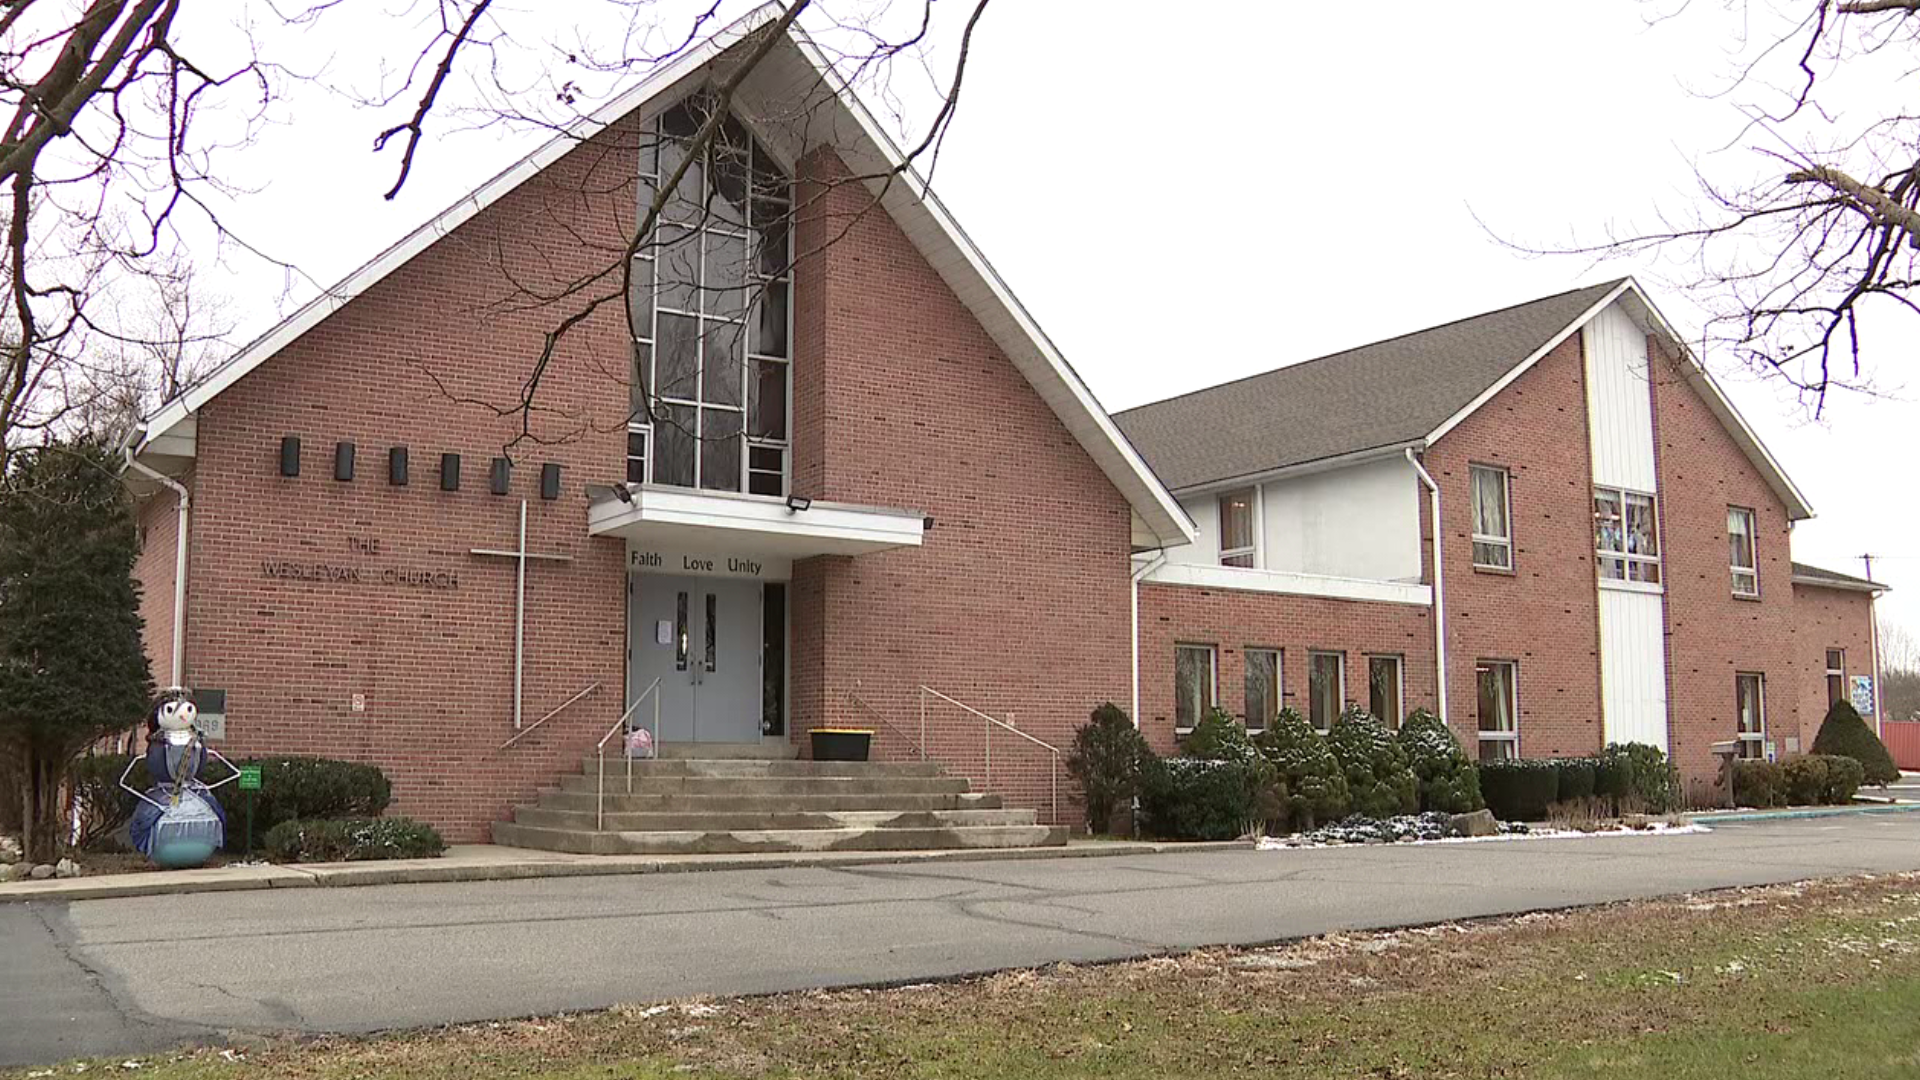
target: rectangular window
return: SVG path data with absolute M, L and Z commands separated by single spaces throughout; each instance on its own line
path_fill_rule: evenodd
M 676 594 L 675 623 L 676 670 L 683 671 L 687 670 L 690 644 L 688 629 L 688 592 L 681 591 Z
M 1843 649 L 1826 649 L 1825 672 L 1829 708 L 1838 701 L 1847 700 L 1845 672 L 1845 655 Z
M 1279 712 L 1281 697 L 1281 651 L 1272 649 L 1260 648 L 1246 648 L 1243 653 L 1245 670 L 1245 723 L 1249 733 L 1257 733 L 1265 730 Z
M 1749 759 L 1764 759 L 1766 734 L 1764 696 L 1764 676 L 1756 673 L 1736 673 L 1736 697 L 1737 737 L 1739 744 L 1739 757 Z
M 1341 714 L 1344 701 L 1344 654 L 1337 652 L 1309 652 L 1309 720 L 1318 731 L 1326 733 Z
M 629 483 L 647 483 L 647 446 L 650 432 L 646 427 L 630 427 L 627 436 L 626 479 Z
M 1479 760 L 1504 760 L 1518 757 L 1516 665 L 1510 661 L 1483 660 L 1476 662 L 1478 750 Z
M 1755 541 L 1755 512 L 1751 509 L 1728 507 L 1728 527 L 1732 592 L 1735 596 L 1752 597 L 1759 595 Z
M 1368 660 L 1369 676 L 1369 712 L 1391 728 L 1397 729 L 1403 717 L 1403 659 L 1398 656 L 1369 656 Z
M 1514 566 L 1511 527 L 1509 477 L 1508 470 L 1491 466 L 1474 465 L 1470 467 L 1472 527 L 1472 561 L 1476 567 L 1511 570 Z
M 1661 581 L 1660 570 L 1656 499 L 1650 495 L 1610 488 L 1596 488 L 1593 501 L 1596 559 L 1600 576 L 1604 579 L 1656 584 Z
M 1255 566 L 1254 517 L 1255 494 L 1252 488 L 1221 495 L 1218 500 L 1220 527 L 1220 564 L 1224 566 L 1251 568 Z
M 1216 699 L 1217 660 L 1214 645 L 1176 645 L 1176 695 L 1175 712 L 1176 730 L 1183 733 L 1189 730 L 1214 707 Z
M 762 618 L 762 735 L 779 736 L 785 733 L 786 644 L 787 629 L 786 606 L 786 584 L 778 582 L 767 582 L 763 587 Z

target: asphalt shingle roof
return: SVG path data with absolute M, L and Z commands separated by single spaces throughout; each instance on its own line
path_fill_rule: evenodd
M 1113 419 L 1167 486 L 1176 490 L 1421 439 L 1500 379 L 1620 284 L 1617 280 L 1524 303 L 1311 360 L 1117 413 Z
M 1791 565 L 1793 578 L 1810 584 L 1826 585 L 1837 588 L 1867 591 L 1887 590 L 1887 586 L 1881 583 L 1794 561 Z

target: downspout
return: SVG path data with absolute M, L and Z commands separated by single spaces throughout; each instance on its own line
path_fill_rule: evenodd
M 1404 451 L 1406 458 L 1429 493 L 1430 517 L 1432 525 L 1431 554 L 1433 568 L 1432 601 L 1435 641 L 1436 691 L 1438 717 L 1444 723 L 1448 721 L 1448 710 L 1444 591 L 1444 578 L 1442 556 L 1441 496 L 1439 487 L 1421 463 L 1411 447 Z
M 174 587 L 170 687 L 183 687 L 184 629 L 190 494 L 184 485 L 136 460 L 130 444 L 124 450 L 126 463 L 129 467 L 171 489 L 177 498 L 176 562 Z
M 1132 573 L 1130 589 L 1131 597 L 1131 716 L 1136 730 L 1141 727 L 1140 708 L 1140 583 L 1145 576 L 1155 570 L 1167 560 L 1163 549 L 1156 551 L 1152 559 Z

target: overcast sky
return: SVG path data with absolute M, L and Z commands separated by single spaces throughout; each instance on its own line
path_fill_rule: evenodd
M 1650 222 L 1654 208 L 1683 209 L 1691 199 L 1691 167 L 1740 129 L 1727 103 L 1697 93 L 1723 75 L 1740 26 L 1717 4 L 1650 26 L 1655 9 L 1627 0 L 1340 5 L 1212 3 L 1207 18 L 1170 18 L 1163 3 L 998 2 L 982 20 L 961 109 L 935 176 L 935 188 L 1110 411 L 1595 281 L 1635 272 L 1685 333 L 1696 329 L 1698 312 L 1660 284 L 1660 267 L 1519 256 L 1486 232 L 1540 245 L 1598 236 L 1607 223 Z M 1915 335 L 1896 325 L 1871 341 L 1870 363 L 1882 398 L 1839 395 L 1816 422 L 1788 388 L 1708 357 L 1723 386 L 1816 507 L 1818 517 L 1795 528 L 1795 557 L 1856 574 L 1864 551 L 1894 588 L 1882 617 L 1920 628 L 1920 546 L 1908 472 L 1920 411 L 1909 392 Z M 246 236 L 331 282 L 531 148 L 538 139 L 489 129 L 436 139 L 400 200 L 381 203 L 394 163 L 366 152 L 380 115 L 310 93 L 287 101 L 283 126 L 247 152 L 243 178 L 260 187 L 234 215 Z M 281 314 L 280 276 L 239 259 L 209 283 L 233 295 L 243 339 Z M 354 42 L 313 35 L 311 55 L 345 72 Z M 565 39 L 569 5 L 556 4 L 553 37 Z M 952 56 L 936 47 L 930 63 L 944 71 Z

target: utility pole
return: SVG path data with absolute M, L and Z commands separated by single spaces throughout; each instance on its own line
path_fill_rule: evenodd
M 1877 627 L 1877 609 L 1878 591 L 1869 593 L 1869 613 L 1870 647 L 1872 653 L 1874 706 L 1873 725 L 1876 736 L 1882 735 L 1882 715 L 1886 709 L 1882 698 L 1881 673 L 1881 661 Z M 1862 555 L 1866 580 L 1873 582 L 1873 556 L 1868 553 Z

